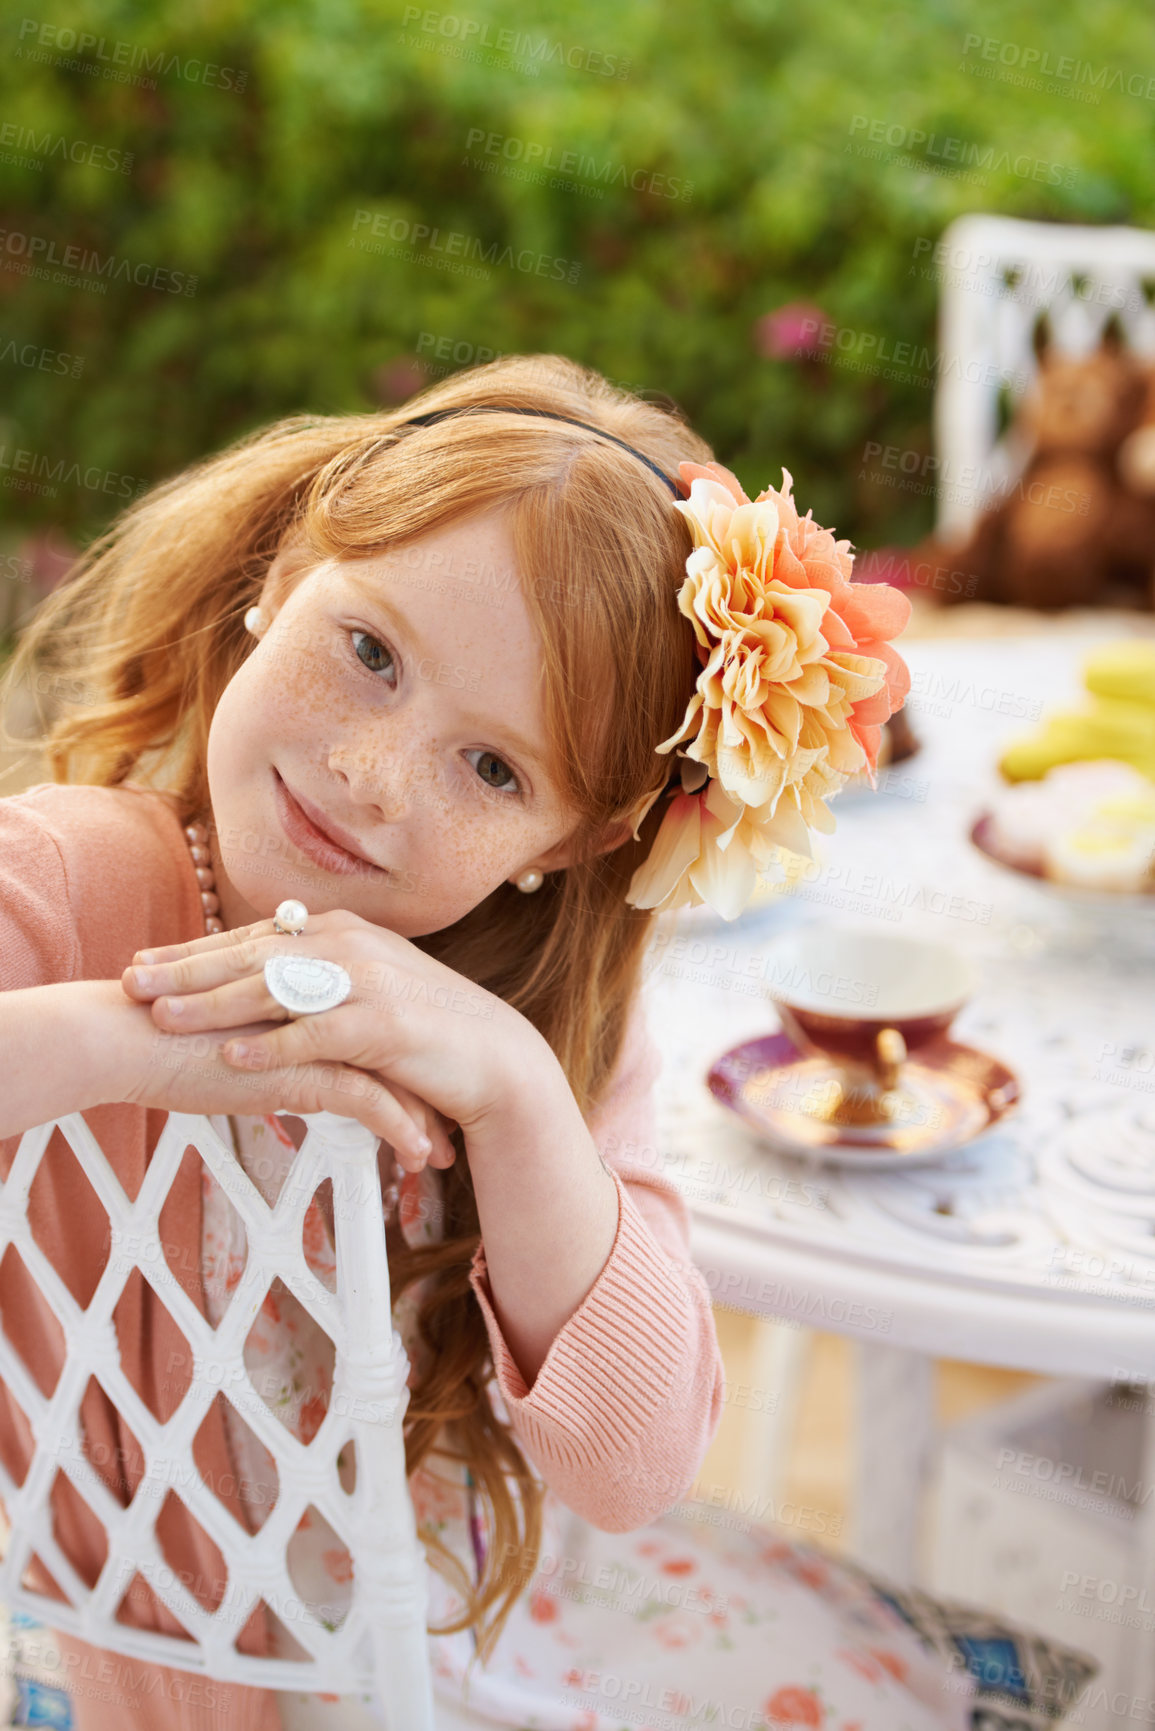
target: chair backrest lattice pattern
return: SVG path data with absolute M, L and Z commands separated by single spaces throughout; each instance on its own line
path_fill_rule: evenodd
M 1000 395 L 1016 401 L 1029 390 L 1038 373 L 1035 336 L 1043 317 L 1055 352 L 1078 358 L 1095 351 L 1112 322 L 1129 348 L 1145 360 L 1155 356 L 1155 233 L 1123 227 L 1095 227 L 1033 222 L 973 214 L 951 224 L 925 262 L 942 286 L 939 327 L 939 377 L 935 406 L 937 532 L 949 541 L 963 538 L 987 503 L 1017 479 L 1031 453 L 1024 442 L 999 434 Z
M 376 1135 L 357 1122 L 325 1112 L 306 1116 L 307 1132 L 273 1207 L 268 1205 L 206 1116 L 173 1112 L 168 1116 L 135 1201 L 130 1200 L 81 1113 L 25 1131 L 0 1196 L 0 1258 L 13 1246 L 64 1331 L 66 1356 L 56 1387 L 46 1397 L 6 1334 L 0 1332 L 0 1375 L 31 1424 L 35 1448 L 21 1485 L 0 1464 L 0 1490 L 11 1527 L 0 1572 L 0 1600 L 78 1638 L 130 1658 L 173 1666 L 221 1681 L 309 1692 L 374 1693 L 390 1727 L 430 1731 L 434 1723 L 426 1629 L 427 1571 L 407 1484 L 402 1424 L 408 1400 L 406 1353 L 392 1320 Z M 249 1253 L 225 1314 L 215 1330 L 183 1291 L 166 1258 L 159 1221 L 174 1178 L 190 1146 L 199 1154 L 243 1222 Z M 335 1349 L 332 1392 L 323 1421 L 308 1445 L 293 1436 L 254 1387 L 244 1364 L 244 1346 L 275 1275 L 325 1330 Z M 82 1309 L 36 1241 L 27 1215 L 30 1189 L 55 1128 L 62 1133 L 110 1219 L 111 1253 L 90 1302 Z M 126 1377 L 120 1358 L 113 1312 L 135 1268 L 157 1293 L 189 1342 L 194 1370 L 186 1393 L 166 1423 L 161 1423 Z M 257 1533 L 244 1533 L 193 1462 L 193 1439 L 222 1391 L 273 1458 L 278 1476 L 277 1500 Z M 350 1554 L 352 1577 L 347 1613 L 331 1628 L 299 1593 L 290 1574 L 288 1544 L 309 1506 L 319 1511 Z M 113 1495 L 84 1452 L 79 1406 L 94 1376 L 141 1444 L 146 1470 L 126 1508 Z M 229 1584 L 215 1612 L 206 1610 L 166 1563 L 156 1532 L 156 1517 L 173 1489 L 222 1554 Z M 50 1497 L 60 1471 L 104 1527 L 109 1550 L 90 1589 L 56 1540 Z M 337 1291 L 331 1292 L 308 1267 L 303 1248 L 304 1212 L 325 1178 L 332 1179 Z M 191 1639 L 127 1625 L 115 1613 L 138 1574 L 168 1608 Z M 241 1653 L 234 1643 L 262 1600 L 307 1658 Z M 69 1604 L 34 1591 L 24 1578 L 33 1555 L 48 1569 Z M 351 1492 L 342 1487 L 336 1459 L 351 1441 L 357 1467 Z

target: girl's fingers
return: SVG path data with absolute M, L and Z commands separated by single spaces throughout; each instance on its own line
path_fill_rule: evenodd
M 449 1122 L 430 1104 L 400 1084 L 390 1082 L 389 1086 L 404 1107 L 408 1110 L 415 1121 L 421 1124 L 432 1145 L 426 1162 L 435 1168 L 444 1169 L 453 1164 L 456 1157 L 456 1152 L 450 1139 Z
M 347 1063 L 356 1063 L 365 1046 L 356 1040 L 349 1013 L 357 1008 L 352 1005 L 292 1021 L 269 993 L 260 974 L 182 998 L 167 995 L 151 1002 L 152 1021 L 164 1032 L 176 1035 L 238 1031 L 234 1039 L 218 1045 L 222 1057 L 235 1068 L 256 1071 L 324 1066 L 344 1069 Z M 412 1171 L 427 1163 L 443 1169 L 453 1164 L 456 1155 L 444 1120 L 434 1107 L 399 1083 L 389 1082 L 388 1089 L 415 1132 L 398 1154 Z M 234 1057 L 238 1041 L 250 1050 L 249 1059 Z M 378 1080 L 372 1068 L 356 1072 Z M 420 1145 L 423 1135 L 430 1145 L 423 1152 Z M 271 1034 L 286 1036 L 274 1043 Z M 339 1105 L 333 1109 L 351 1114 Z
M 452 1121 L 448 1121 L 433 1108 L 428 1108 L 429 1116 L 426 1121 L 426 1131 L 433 1143 L 433 1150 L 429 1157 L 429 1163 L 440 1169 L 445 1169 L 452 1165 L 456 1158 L 456 1151 L 450 1138 L 451 1129 L 456 1127 Z
M 202 991 L 212 986 L 262 973 L 264 962 L 274 950 L 261 941 L 261 934 L 243 936 L 239 933 L 215 934 L 215 939 L 226 936 L 237 940 L 226 945 L 217 941 L 213 950 L 185 954 L 151 964 L 134 963 L 123 971 L 122 985 L 127 994 L 143 1002 L 163 995 Z M 271 932 L 263 936 L 280 936 Z
M 386 1130 L 379 1131 L 394 1147 L 398 1160 L 407 1171 L 418 1171 L 428 1163 L 443 1168 L 452 1164 L 456 1155 L 440 1114 L 431 1105 L 400 1084 L 385 1084 L 368 1071 L 352 1070 L 331 1056 L 333 1045 L 341 1040 L 337 1022 L 344 1022 L 348 1012 L 339 1007 L 332 1011 L 297 1018 L 268 1031 L 243 1034 L 221 1044 L 220 1057 L 238 1069 L 256 1072 L 284 1069 L 334 1069 L 361 1077 L 389 1101 L 387 1109 L 404 1129 L 399 1141 Z M 328 1108 L 351 1116 L 347 1105 Z
M 272 919 L 268 918 L 221 933 L 211 934 L 183 944 L 153 947 L 136 952 L 122 977 L 127 991 L 136 996 L 156 995 L 170 990 L 193 989 L 201 982 L 220 978 L 222 968 L 234 976 L 259 969 L 270 950 L 269 940 L 276 940 L 275 951 L 293 945 L 296 940 L 290 935 L 276 931 Z M 318 935 L 334 929 L 334 924 L 325 913 L 311 918 L 310 931 Z M 139 969 L 146 969 L 146 978 L 138 984 L 134 976 Z
M 402 1084 L 390 1081 L 385 1090 L 395 1098 L 398 1105 L 408 1116 L 418 1133 L 408 1146 L 394 1146 L 393 1151 L 397 1160 L 406 1172 L 418 1172 L 427 1164 L 443 1169 L 454 1162 L 455 1153 L 440 1113 L 426 1101 Z M 422 1136 L 427 1146 L 421 1147 Z
M 334 1060 L 332 1049 L 336 1019 L 346 1024 L 351 1006 L 338 1006 L 334 1009 L 291 1019 L 280 1026 L 262 1034 L 230 1039 L 221 1046 L 221 1054 L 225 1061 L 239 1068 L 259 1071 Z
M 456 1152 L 446 1132 L 442 1129 L 439 1134 L 437 1130 L 432 1131 L 433 1149 L 428 1158 L 428 1164 L 439 1169 L 446 1169 L 454 1164 Z
M 154 999 L 151 1004 L 152 1019 L 156 1025 L 166 1031 L 176 1033 L 222 1030 L 239 1027 L 247 1023 L 283 1022 L 288 1012 L 270 995 L 262 973 L 212 989 L 193 992 L 186 996 L 171 994 Z
M 239 941 L 273 934 L 272 919 L 266 919 L 252 924 L 219 933 L 209 934 L 182 944 L 155 946 L 136 952 L 132 959 L 132 966 L 166 963 L 226 948 Z
M 295 1073 L 286 1092 L 285 1108 L 297 1112 L 329 1111 L 339 1116 L 355 1118 L 392 1146 L 399 1161 L 409 1170 L 419 1170 L 426 1162 L 431 1148 L 423 1124 L 407 1111 L 384 1084 L 369 1074 L 341 1064 L 317 1064 Z

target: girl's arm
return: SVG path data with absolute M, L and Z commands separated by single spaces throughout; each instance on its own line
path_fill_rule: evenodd
M 538 1064 L 519 1065 L 520 1084 L 510 1089 L 507 1107 L 500 1116 L 467 1133 L 467 1147 L 491 1288 L 506 1344 L 527 1383 L 533 1382 L 554 1340 L 588 1294 L 610 1256 L 619 1228 L 619 1191 L 576 1104 L 564 1075 L 543 1039 Z M 528 1037 L 541 1038 L 527 1024 Z
M 636 1011 L 614 1084 L 589 1124 L 594 1157 L 605 1156 L 618 1207 L 616 1228 L 604 1264 L 535 1365 L 525 1346 L 534 1347 L 533 1279 L 539 1279 L 535 1303 L 556 1303 L 560 1288 L 536 1248 L 541 1234 L 523 1204 L 532 1190 L 553 1250 L 564 1237 L 573 1166 L 544 1199 L 527 1177 L 525 1164 L 549 1172 L 577 1156 L 577 1170 L 586 1171 L 586 1151 L 579 1138 L 553 1140 L 553 1125 L 542 1116 L 525 1135 L 527 1162 L 516 1137 L 507 1144 L 514 1158 L 503 1163 L 497 1127 L 491 1159 L 470 1139 L 470 1159 L 481 1212 L 481 1167 L 506 1169 L 487 1194 L 505 1208 L 504 1221 L 489 1206 L 482 1214 L 483 1244 L 475 1257 L 471 1279 L 489 1332 L 498 1389 L 519 1443 L 564 1504 L 603 1530 L 626 1531 L 649 1523 L 676 1502 L 692 1484 L 721 1415 L 724 1380 L 708 1287 L 690 1260 L 688 1210 L 672 1183 L 659 1175 L 652 1088 L 662 1063 Z M 564 1275 L 576 1274 L 573 1256 L 591 1241 L 579 1230 L 576 1250 L 561 1258 Z M 521 1109 L 533 1119 L 531 1076 L 525 1073 Z
M 17 1135 L 27 1129 L 120 1097 L 117 1092 L 120 1063 L 129 1050 L 128 1023 L 136 1022 L 136 1038 L 149 1042 L 156 1033 L 146 1012 L 128 1002 L 118 981 L 66 981 L 0 993 L 0 1139 Z
M 262 1114 L 280 1108 L 308 1114 L 325 1110 L 362 1121 L 397 1144 L 424 1130 L 425 1110 L 401 1088 L 389 1089 L 365 1076 L 359 1093 L 338 1088 L 323 1065 L 298 1065 L 291 1074 L 272 1072 L 257 1077 L 239 1072 L 220 1057 L 219 1048 L 230 1034 L 267 1029 L 267 1022 L 212 1034 L 176 1035 L 157 1029 L 148 1006 L 129 999 L 119 979 L 67 981 L 6 990 L 0 977 L 0 1141 L 33 1127 L 97 1105 L 126 1103 L 159 1110 L 211 1114 Z

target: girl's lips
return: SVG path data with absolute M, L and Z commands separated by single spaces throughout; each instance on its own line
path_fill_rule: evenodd
M 351 851 L 339 843 L 309 817 L 278 774 L 274 771 L 275 796 L 279 820 L 288 838 L 301 852 L 328 871 L 350 875 L 386 875 L 384 870 L 362 856 Z

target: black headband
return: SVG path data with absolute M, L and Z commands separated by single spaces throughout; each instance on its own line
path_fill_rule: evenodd
M 512 406 L 479 404 L 441 410 L 414 417 L 399 425 L 427 425 L 461 414 L 484 412 L 519 414 L 552 419 L 589 430 L 603 439 L 614 443 L 640 460 L 668 487 L 676 498 L 684 499 L 690 496 L 680 481 L 675 481 L 648 457 L 618 437 L 595 425 L 546 410 Z

